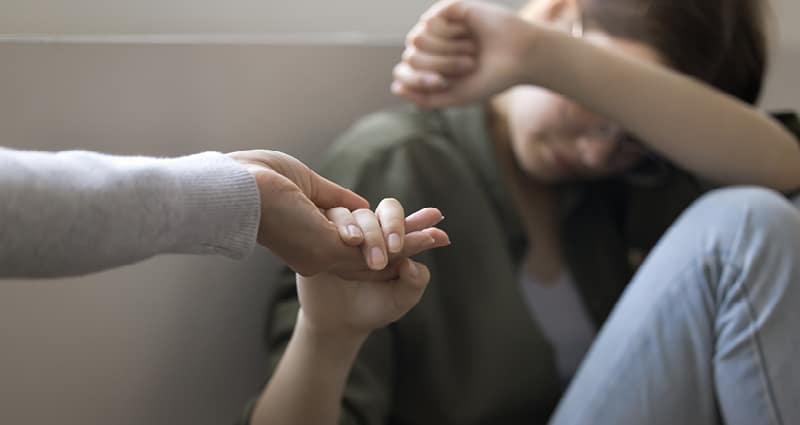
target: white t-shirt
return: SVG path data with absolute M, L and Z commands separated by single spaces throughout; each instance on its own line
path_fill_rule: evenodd
M 526 272 L 521 272 L 520 277 L 522 293 L 530 312 L 546 338 L 553 346 L 559 374 L 563 384 L 566 386 L 575 374 L 584 356 L 587 352 L 596 334 L 596 330 L 570 274 L 565 272 L 553 283 L 543 284 L 536 281 Z

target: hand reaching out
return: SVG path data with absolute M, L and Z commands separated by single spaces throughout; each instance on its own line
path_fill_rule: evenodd
M 363 198 L 320 176 L 295 158 L 277 151 L 255 150 L 229 153 L 228 156 L 244 165 L 254 176 L 261 196 L 261 217 L 257 241 L 268 248 L 298 273 L 307 276 L 325 272 L 331 272 L 350 279 L 363 278 L 378 280 L 392 279 L 397 275 L 398 259 L 409 257 L 431 248 L 450 244 L 444 231 L 430 227 L 442 220 L 441 212 L 432 208 L 423 209 L 404 220 L 402 206 L 394 200 L 386 200 L 379 205 L 377 213 L 391 233 L 386 233 L 386 244 L 373 237 L 374 224 L 368 224 L 369 238 L 356 226 L 348 226 L 357 223 L 353 217 L 370 217 L 362 212 L 370 205 Z M 381 250 L 382 260 L 370 264 L 369 258 L 377 256 L 375 248 Z M 399 238 L 400 250 L 391 249 Z M 351 216 L 350 210 L 357 210 Z M 327 210 L 327 216 L 321 209 Z M 386 251 L 387 244 L 391 252 Z

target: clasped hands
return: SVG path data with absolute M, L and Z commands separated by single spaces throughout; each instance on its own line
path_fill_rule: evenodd
M 365 199 L 320 176 L 294 157 L 277 151 L 253 150 L 229 153 L 229 157 L 239 162 L 254 176 L 261 199 L 261 215 L 257 242 L 268 248 L 301 276 L 311 276 L 327 272 L 348 280 L 389 280 L 395 278 L 404 259 L 433 248 L 449 245 L 449 239 L 445 232 L 434 227 L 443 217 L 438 209 L 426 208 L 405 217 L 402 205 L 394 199 L 387 199 L 381 202 L 373 213 Z

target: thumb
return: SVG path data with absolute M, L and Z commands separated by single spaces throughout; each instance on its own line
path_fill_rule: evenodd
M 353 210 L 361 208 L 369 208 L 369 201 L 351 191 L 342 187 L 319 175 L 313 171 L 310 171 L 309 180 L 311 184 L 310 191 L 307 195 L 310 200 L 319 208 L 327 209 L 337 207 L 343 207 Z

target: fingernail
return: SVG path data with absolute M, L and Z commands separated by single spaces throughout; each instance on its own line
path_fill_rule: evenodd
M 402 248 L 401 245 L 401 240 L 399 235 L 395 233 L 393 233 L 388 236 L 387 241 L 388 247 L 390 252 L 395 253 L 399 252 Z
M 431 229 L 426 229 L 425 231 L 431 239 L 432 241 L 433 239 L 433 244 L 437 244 L 435 238 L 430 234 L 434 231 L 432 227 Z M 440 246 L 447 246 L 451 244 L 451 239 L 450 241 L 449 235 L 445 234 L 445 238 L 446 238 L 443 245 Z
M 374 268 L 380 268 L 384 267 L 385 257 L 382 249 L 378 247 L 373 247 L 371 250 L 370 257 Z
M 361 235 L 360 229 L 354 225 L 353 226 L 352 224 L 347 226 L 348 233 L 350 237 L 356 239 L 360 237 Z

